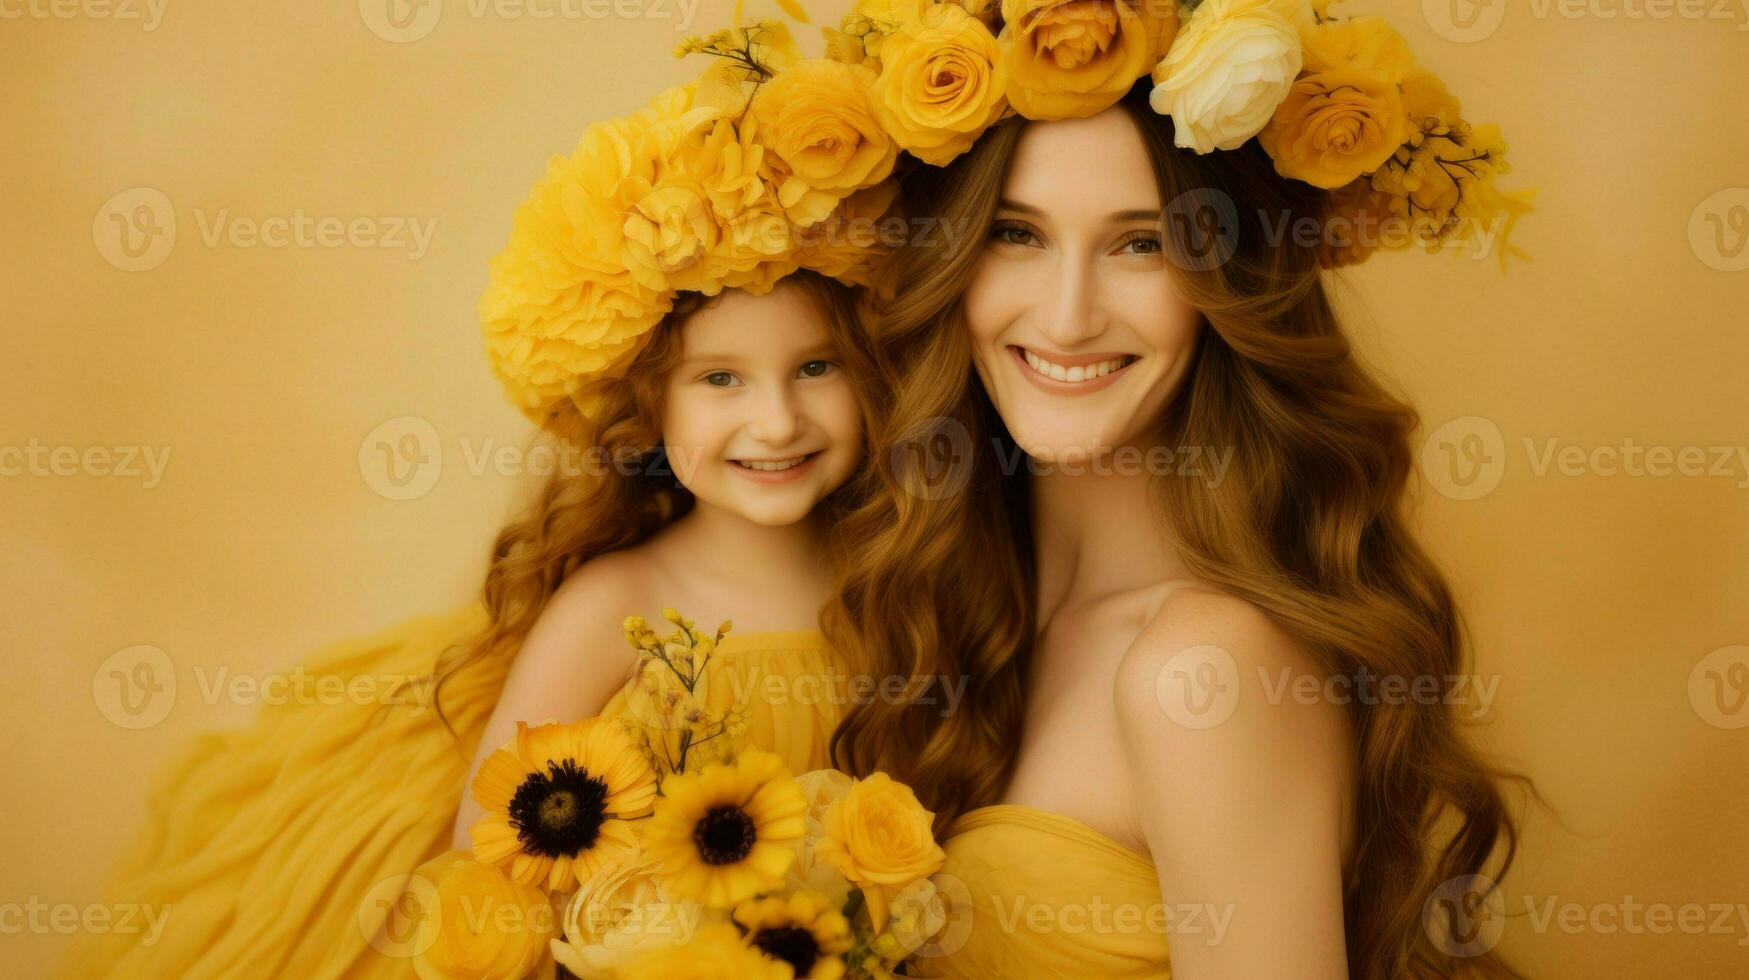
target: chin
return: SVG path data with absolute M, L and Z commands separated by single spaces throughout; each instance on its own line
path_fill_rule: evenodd
M 1084 424 L 1040 413 L 1035 424 L 1024 421 L 1008 429 L 1016 444 L 1030 457 L 1042 461 L 1069 460 L 1085 457 L 1114 448 L 1120 441 L 1118 428 L 1098 420 L 1091 420 Z
M 768 527 L 787 527 L 801 522 L 812 512 L 813 504 L 793 506 L 766 502 L 754 505 L 738 508 L 743 517 L 755 524 Z

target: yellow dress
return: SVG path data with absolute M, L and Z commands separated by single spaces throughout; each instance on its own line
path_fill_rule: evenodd
M 915 974 L 928 977 L 1018 980 L 1085 980 L 1092 978 L 1170 979 L 1165 909 L 1151 859 L 1064 815 L 1013 804 L 998 804 L 969 811 L 957 820 L 943 846 L 947 856 L 940 888 L 953 910 L 951 927 L 938 938 L 936 954 L 917 958 Z
M 414 976 L 401 945 L 384 941 L 394 884 L 448 847 L 468 765 L 510 666 L 509 658 L 473 664 L 444 685 L 442 702 L 459 744 L 424 700 L 400 704 L 289 704 L 267 707 L 247 729 L 200 735 L 153 778 L 144 829 L 112 871 L 104 902 L 147 903 L 163 911 L 164 931 L 154 944 L 142 932 L 83 937 L 62 963 L 62 977 L 197 980 L 245 977 L 333 978 Z M 833 658 L 822 633 L 807 631 L 731 634 L 718 647 L 707 704 L 720 708 L 741 696 L 748 706 L 750 743 L 779 752 L 796 773 L 829 765 L 827 746 L 841 709 L 832 699 L 805 696 L 832 668 Z M 443 649 L 474 637 L 487 623 L 486 609 L 476 601 L 449 613 L 417 617 L 377 634 L 343 641 L 320 650 L 306 667 L 313 675 L 427 677 Z M 610 717 L 624 710 L 624 689 L 603 710 Z

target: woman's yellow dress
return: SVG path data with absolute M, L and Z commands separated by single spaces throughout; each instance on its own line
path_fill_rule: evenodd
M 442 706 L 459 742 L 431 709 L 428 697 L 409 697 L 403 704 L 283 705 L 269 707 L 245 730 L 202 735 L 154 777 L 144 828 L 112 873 L 104 901 L 151 904 L 165 920 L 155 944 L 142 935 L 90 935 L 63 962 L 63 977 L 196 980 L 245 977 L 336 978 L 411 976 L 400 895 L 407 874 L 447 849 L 471 758 L 510 667 L 510 658 L 470 665 L 443 686 Z M 815 696 L 834 669 L 832 656 L 821 632 L 802 631 L 728 635 L 713 658 L 706 704 L 719 709 L 739 699 L 747 704 L 750 743 L 779 753 L 796 773 L 829 765 L 828 743 L 842 709 L 831 697 Z M 342 677 L 429 676 L 441 652 L 476 636 L 489 620 L 482 604 L 474 602 L 449 613 L 418 617 L 372 636 L 343 640 L 316 653 L 307 670 Z M 611 718 L 625 710 L 624 689 L 602 711 Z
M 927 977 L 1020 980 L 1084 980 L 1088 978 L 1170 979 L 1166 922 L 1168 911 L 1162 902 L 1152 859 L 1118 843 L 1071 817 L 1020 805 L 1000 804 L 971 810 L 956 821 L 943 848 L 948 856 L 937 886 L 951 908 L 949 927 L 916 960 L 914 974 Z

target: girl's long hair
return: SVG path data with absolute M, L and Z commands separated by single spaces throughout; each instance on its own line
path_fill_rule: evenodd
M 1412 536 L 1402 510 L 1417 414 L 1377 384 L 1352 354 L 1321 281 L 1316 246 L 1279 231 L 1320 215 L 1320 192 L 1280 177 L 1254 141 L 1240 150 L 1200 156 L 1175 147 L 1170 120 L 1151 111 L 1143 84 L 1120 103 L 1141 131 L 1157 177 L 1176 285 L 1205 321 L 1194 362 L 1164 417 L 1166 444 L 1234 450 L 1226 479 L 1210 487 L 1200 475 L 1159 477 L 1156 489 L 1193 575 L 1260 608 L 1334 674 L 1447 678 L 1462 669 L 1463 626 L 1446 581 Z M 841 525 L 847 573 L 825 620 L 829 635 L 859 671 L 967 679 L 963 701 L 949 718 L 932 705 L 871 700 L 852 706 L 833 738 L 838 764 L 857 774 L 883 768 L 912 785 L 945 832 L 959 814 L 1000 800 L 1020 744 L 1026 675 L 1033 642 L 1034 569 L 1025 475 L 1001 472 L 1014 447 L 977 379 L 959 303 L 974 277 L 1024 120 L 1011 118 L 946 168 L 920 168 L 906 176 L 902 198 L 908 214 L 930 216 L 945 233 L 921 240 L 897 256 L 897 298 L 881 311 L 877 353 L 891 389 L 889 411 L 875 421 L 873 465 L 858 486 L 858 506 Z M 1357 771 L 1355 852 L 1344 873 L 1349 968 L 1356 977 L 1517 975 L 1496 956 L 1455 957 L 1423 927 L 1423 908 L 1439 908 L 1440 884 L 1511 863 L 1518 835 L 1492 771 L 1467 744 L 1448 705 L 1351 704 Z
M 445 685 L 466 675 L 482 674 L 500 680 L 541 612 L 567 575 L 597 556 L 640 544 L 691 509 L 694 497 L 675 477 L 663 450 L 661 409 L 668 377 L 683 357 L 681 329 L 688 318 L 714 301 L 698 293 L 682 293 L 621 375 L 593 380 L 577 400 L 594 400 L 591 416 L 583 416 L 572 399 L 554 405 L 541 432 L 560 461 L 522 516 L 502 529 L 496 539 L 480 596 L 489 619 L 481 634 L 444 652 L 436 663 L 434 691 L 438 714 L 448 723 L 443 697 Z M 869 385 L 876 374 L 868 352 L 866 302 L 858 291 L 807 269 L 785 279 L 806 289 L 822 313 L 866 419 L 871 415 Z M 836 508 L 844 498 L 836 493 L 821 505 Z M 475 684 L 468 684 L 468 701 L 478 700 Z

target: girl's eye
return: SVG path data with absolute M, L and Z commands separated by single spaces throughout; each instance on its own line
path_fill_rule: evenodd
M 825 360 L 813 360 L 802 365 L 799 372 L 801 376 L 811 378 L 818 378 L 828 373 L 834 366 L 832 362 Z
M 1037 243 L 1038 239 L 1032 228 L 1023 222 L 1008 220 L 995 222 L 991 231 L 991 239 L 1001 243 L 1025 247 L 1029 247 Z
M 726 371 L 716 371 L 706 374 L 703 378 L 706 384 L 718 387 L 730 387 L 736 385 L 740 382 L 733 373 Z
M 1163 244 L 1159 232 L 1154 230 L 1136 230 L 1125 235 L 1118 245 L 1118 251 L 1133 254 L 1151 255 L 1160 253 L 1163 249 Z

